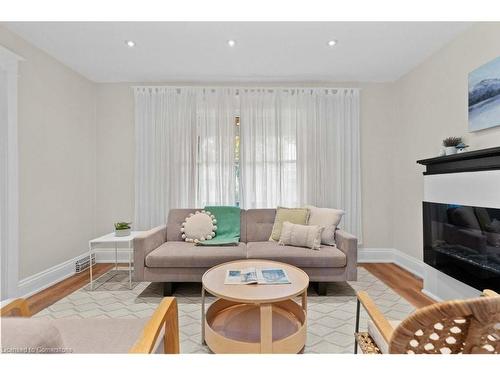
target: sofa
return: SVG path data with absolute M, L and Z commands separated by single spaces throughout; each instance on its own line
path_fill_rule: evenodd
M 319 250 L 289 246 L 282 246 L 269 239 L 273 227 L 276 209 L 257 209 L 241 210 L 240 227 L 240 243 L 236 246 L 197 246 L 182 240 L 181 226 L 186 217 L 198 209 L 171 209 L 168 215 L 167 223 L 142 233 L 134 239 L 134 281 L 164 282 L 164 295 L 171 295 L 176 282 L 200 282 L 204 273 L 212 267 L 225 262 L 244 259 L 262 259 L 278 261 L 293 265 L 305 271 L 319 295 L 326 295 L 326 282 L 353 281 L 357 279 L 357 238 L 341 229 L 336 229 L 335 238 L 336 246 L 322 245 Z

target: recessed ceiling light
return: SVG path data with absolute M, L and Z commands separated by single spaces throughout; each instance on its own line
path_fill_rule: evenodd
M 129 47 L 131 48 L 135 46 L 135 42 L 131 40 L 127 40 L 126 42 L 125 40 L 125 44 Z
M 337 43 L 337 41 L 335 40 L 331 40 L 327 42 L 328 46 L 332 47 L 336 45 Z
M 234 47 L 236 43 L 236 41 L 231 39 L 232 40 L 228 40 L 227 43 L 230 47 Z

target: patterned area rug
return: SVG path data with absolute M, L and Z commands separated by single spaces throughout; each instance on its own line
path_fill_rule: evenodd
M 412 305 L 393 291 L 381 281 L 363 268 L 358 267 L 358 281 L 346 283 L 329 283 L 327 296 L 318 296 L 312 288 L 308 291 L 308 332 L 305 353 L 353 353 L 356 302 L 355 290 L 366 290 L 389 320 L 402 320 L 415 309 Z M 132 291 L 128 289 L 128 274 L 122 271 L 111 271 L 96 283 L 92 292 L 87 286 L 73 293 L 35 315 L 56 319 L 67 318 L 142 318 L 151 316 L 162 297 L 162 285 L 158 283 L 134 283 Z M 191 283 L 181 283 L 176 287 L 175 295 L 178 299 L 181 348 L 181 353 L 210 353 L 209 349 L 201 344 L 201 284 Z M 362 311 L 360 329 L 366 329 L 367 319 L 366 313 Z M 207 306 L 216 299 L 207 297 Z

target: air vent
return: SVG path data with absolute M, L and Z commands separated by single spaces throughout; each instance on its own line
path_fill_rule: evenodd
M 86 256 L 80 259 L 75 262 L 75 272 L 78 273 L 79 273 L 85 270 L 89 267 L 89 256 Z M 95 254 L 92 254 L 92 265 L 95 265 L 96 261 L 95 260 Z

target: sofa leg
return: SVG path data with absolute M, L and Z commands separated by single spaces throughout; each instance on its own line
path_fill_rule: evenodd
M 163 296 L 172 296 L 174 291 L 174 283 L 172 282 L 164 282 L 163 285 Z
M 326 296 L 327 294 L 327 283 L 325 282 L 316 282 L 318 283 L 314 283 L 314 286 L 318 295 L 322 296 Z

